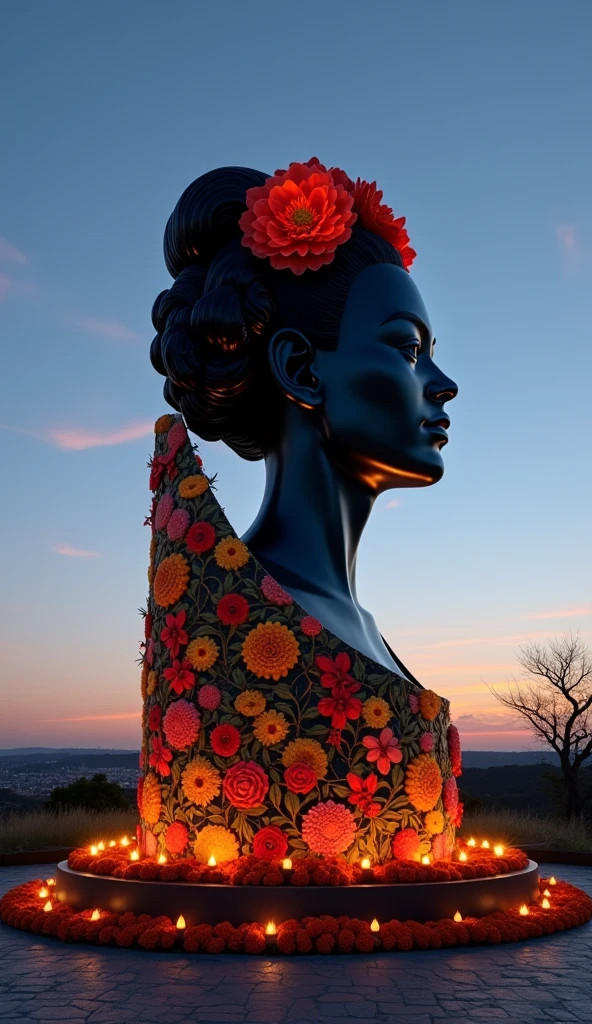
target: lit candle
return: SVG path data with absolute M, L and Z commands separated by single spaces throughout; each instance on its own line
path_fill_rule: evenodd
M 551 905 L 549 899 L 545 897 L 542 901 L 541 905 L 543 909 L 550 909 Z
M 180 915 L 177 920 L 176 925 L 176 929 L 180 931 L 185 929 L 186 928 L 186 924 L 185 919 L 182 914 Z
M 92 856 L 96 856 L 98 852 L 98 847 L 95 845 L 91 845 L 90 848 L 90 853 Z
M 266 936 L 275 936 L 277 933 L 277 927 L 273 921 L 269 921 L 265 928 L 265 932 Z
M 138 850 L 132 850 L 130 854 L 130 860 L 134 861 L 138 861 L 140 859 L 140 855 Z
M 43 908 L 45 912 L 49 912 L 52 911 L 52 904 L 50 900 L 49 900 L 45 903 L 44 908 Z
M 463 919 L 461 913 L 457 910 L 454 915 L 453 920 L 458 923 L 462 922 Z
M 377 919 L 375 917 L 371 923 L 370 928 L 372 932 L 377 933 L 380 931 L 380 925 Z
M 467 845 L 471 847 L 475 847 L 476 845 L 476 840 L 472 837 L 468 840 Z
M 551 876 L 548 881 L 549 881 L 549 885 L 556 885 L 557 883 L 557 881 L 554 876 Z
M 430 857 L 429 855 L 426 855 L 422 856 L 421 861 L 422 865 L 429 865 L 430 863 Z
M 109 843 L 109 846 L 110 848 L 115 847 L 116 843 L 116 841 L 115 840 L 111 840 Z
M 466 852 L 462 851 L 461 851 L 459 855 L 459 861 L 464 862 L 466 862 L 468 859 Z
M 371 869 L 371 861 L 369 857 L 364 857 L 361 862 L 361 868 L 366 871 Z
M 488 849 L 490 848 L 490 844 L 488 840 L 486 840 L 486 839 L 482 841 L 481 846 L 484 849 Z
M 498 845 L 494 846 L 494 853 L 496 857 L 500 857 L 503 856 L 505 847 L 499 843 Z
M 129 845 L 129 840 L 126 835 L 121 840 L 120 842 L 122 846 L 126 846 Z
M 285 871 L 291 871 L 293 868 L 293 863 L 290 857 L 283 859 L 282 864 L 282 869 Z
M 46 899 L 49 894 L 49 892 L 48 888 L 44 887 L 43 887 L 39 890 L 38 894 L 39 898 Z
M 543 893 L 543 896 L 547 897 L 551 896 L 551 893 L 549 889 L 545 889 Z
M 158 858 L 158 864 L 161 864 L 159 865 L 165 864 L 167 860 L 166 856 L 162 853 L 161 853 Z
M 55 878 L 49 878 L 46 880 L 46 884 L 49 886 L 55 886 L 56 883 Z
M 520 906 L 519 910 L 519 914 L 522 916 L 528 916 L 529 914 L 529 910 L 527 906 L 523 904 L 523 905 Z
M 97 844 L 97 848 L 99 851 L 103 851 L 105 848 L 105 843 L 102 841 Z
M 98 909 L 94 909 L 91 916 L 90 920 L 92 921 L 96 921 L 100 919 L 100 912 Z
M 208 862 L 208 866 L 213 867 L 215 867 L 217 863 L 216 859 L 213 855 L 209 857 Z

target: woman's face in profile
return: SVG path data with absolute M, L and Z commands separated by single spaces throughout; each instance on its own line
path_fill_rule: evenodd
M 447 441 L 446 429 L 450 422 L 443 405 L 457 394 L 457 385 L 440 370 L 434 361 L 434 340 L 426 310 L 418 290 L 408 273 L 397 265 L 379 264 L 366 267 L 354 281 L 348 294 L 340 328 L 337 348 L 332 351 L 317 351 L 313 371 L 323 386 L 322 426 L 327 450 L 344 471 L 356 477 L 378 492 L 395 487 L 427 486 L 441 479 L 444 469 L 441 451 Z

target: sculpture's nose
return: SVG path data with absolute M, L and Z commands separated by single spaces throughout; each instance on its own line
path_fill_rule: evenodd
M 444 374 L 440 373 L 437 378 L 433 380 L 428 384 L 427 395 L 431 400 L 442 404 L 455 398 L 458 393 L 458 385 Z

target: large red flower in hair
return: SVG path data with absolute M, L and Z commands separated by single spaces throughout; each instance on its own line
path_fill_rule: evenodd
M 246 195 L 247 209 L 240 219 L 239 225 L 243 232 L 242 244 L 251 249 L 254 255 L 261 258 L 269 257 L 273 269 L 290 269 L 298 276 L 308 269 L 315 270 L 333 261 L 336 248 L 351 238 L 351 229 L 358 216 L 353 211 L 353 197 L 340 181 L 337 172 L 335 176 L 314 158 L 306 163 L 291 163 L 287 171 L 277 172 L 261 186 L 248 189 Z
M 369 183 L 358 178 L 352 190 L 353 207 L 358 215 L 360 224 L 366 229 L 382 237 L 400 252 L 405 268 L 410 268 L 417 253 L 409 245 L 409 236 L 405 228 L 406 218 L 394 218 L 392 208 L 381 202 L 383 195 L 382 190 L 378 190 L 376 182 Z

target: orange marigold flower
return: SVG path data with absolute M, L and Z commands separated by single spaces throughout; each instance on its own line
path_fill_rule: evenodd
M 186 655 L 193 668 L 199 671 L 205 671 L 210 668 L 216 661 L 219 655 L 219 649 L 215 642 L 207 636 L 197 638 L 191 642 L 187 648 Z
M 141 693 L 143 700 L 147 700 L 146 699 L 148 692 L 147 683 L 148 679 L 149 669 L 148 665 L 145 660 L 142 665 L 141 678 Z
M 287 768 L 296 763 L 303 763 L 310 766 L 318 779 L 325 778 L 328 767 L 328 758 L 320 743 L 313 739 L 299 738 L 289 743 L 284 750 L 282 757 L 282 764 Z
M 421 691 L 419 695 L 419 709 L 422 717 L 429 721 L 433 721 L 440 712 L 441 704 L 441 698 L 432 690 L 427 689 Z
M 154 428 L 156 434 L 160 434 L 167 433 L 174 421 L 174 416 L 172 415 L 166 414 L 161 416 L 157 419 L 155 423 Z
M 263 622 L 249 632 L 242 646 L 242 656 L 249 670 L 259 677 L 277 681 L 288 674 L 289 670 L 293 668 L 297 661 L 300 653 L 299 645 L 293 632 L 285 625 L 275 622 Z
M 289 730 L 289 725 L 285 717 L 282 713 L 272 710 L 270 710 L 259 715 L 255 720 L 253 730 L 255 736 L 261 743 L 265 747 L 274 745 L 282 741 L 286 736 Z
M 408 765 L 405 780 L 405 789 L 413 806 L 418 810 L 425 811 L 432 810 L 440 797 L 442 790 L 442 776 L 438 763 L 430 754 L 421 754 Z
M 207 825 L 198 832 L 193 846 L 194 856 L 199 863 L 206 863 L 212 855 L 218 864 L 223 862 L 237 860 L 239 852 L 238 842 L 236 836 L 232 831 L 221 826 Z
M 441 811 L 437 810 L 432 810 L 425 815 L 424 824 L 427 831 L 434 835 L 442 833 L 444 826 L 444 817 Z
M 214 553 L 215 560 L 220 567 L 229 570 L 235 570 L 244 566 L 249 559 L 250 555 L 248 549 L 237 537 L 224 537 L 216 546 Z
M 266 698 L 260 691 L 253 689 L 248 689 L 241 692 L 236 698 L 234 702 L 234 707 L 239 713 L 249 717 L 256 717 L 262 714 L 266 706 Z
M 198 806 L 204 806 L 208 804 L 219 794 L 221 786 L 220 773 L 206 758 L 199 756 L 189 762 L 182 774 L 182 786 L 185 796 L 193 803 Z
M 147 686 L 146 688 L 148 696 L 152 696 L 156 689 L 158 678 L 156 671 L 151 670 L 148 674 L 147 681 Z
M 209 480 L 202 474 L 196 474 L 183 478 L 178 485 L 178 492 L 180 496 L 185 499 L 192 499 L 200 496 L 209 488 Z
M 151 564 L 154 560 L 156 555 L 157 547 L 157 541 L 156 537 L 152 537 L 151 540 L 149 550 L 149 557 Z
M 392 710 L 388 703 L 383 699 L 378 697 L 370 697 L 364 702 L 362 710 L 362 715 L 366 724 L 371 727 L 383 729 L 387 724 L 392 716 Z
M 157 823 L 161 812 L 161 793 L 159 781 L 154 773 L 150 772 L 145 776 L 143 788 L 140 812 L 142 817 L 146 823 L 153 825 Z
M 176 603 L 185 592 L 189 581 L 190 573 L 189 565 L 182 554 L 174 554 L 165 558 L 160 564 L 155 574 L 153 586 L 154 599 L 159 606 L 166 608 Z

